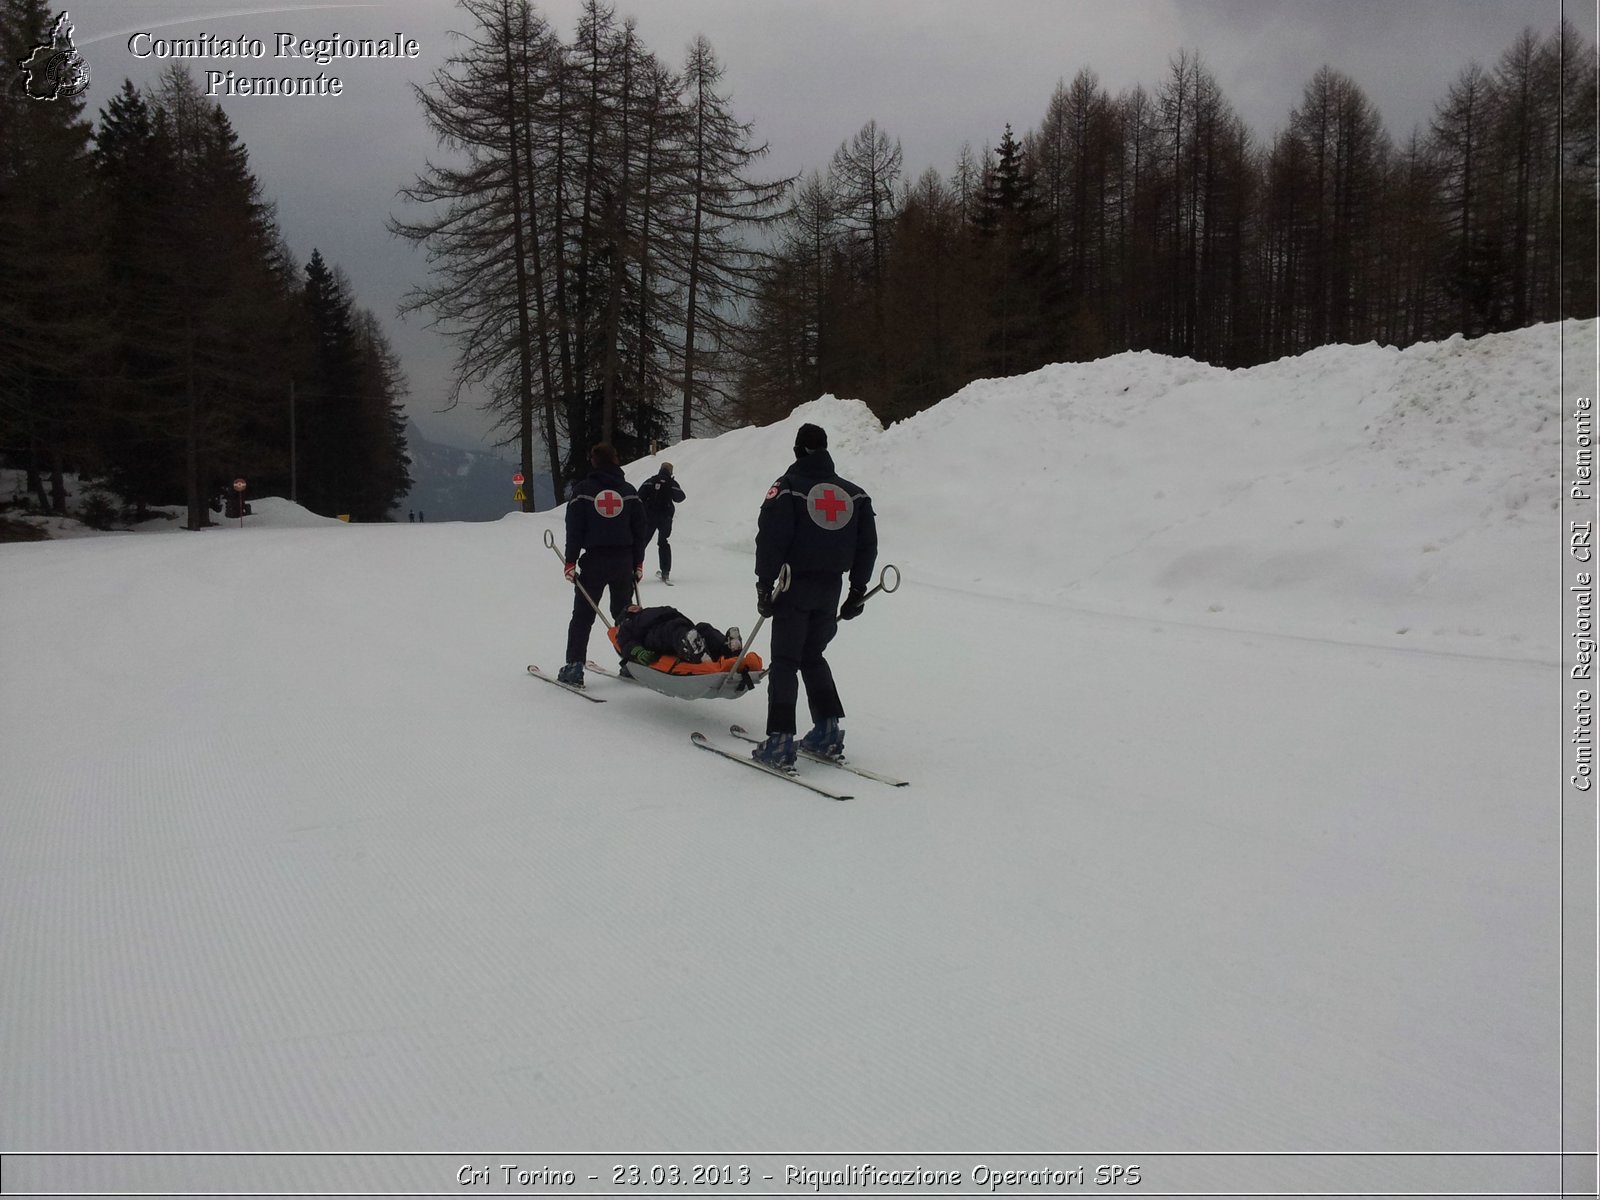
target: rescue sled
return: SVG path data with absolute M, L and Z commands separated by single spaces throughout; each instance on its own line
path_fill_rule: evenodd
M 689 700 L 736 697 L 753 690 L 764 678 L 766 673 L 761 656 L 751 651 L 746 651 L 712 662 L 690 663 L 670 655 L 661 655 L 650 665 L 628 662 L 628 678 L 652 690 L 675 698 Z M 615 625 L 607 630 L 612 646 L 620 651 Z
M 734 698 L 750 692 L 764 679 L 767 672 L 759 655 L 750 649 L 766 618 L 759 616 L 741 652 L 711 663 L 690 663 L 665 654 L 648 666 L 632 662 L 628 663 L 628 677 L 653 691 L 680 699 Z M 573 584 L 606 627 L 609 640 L 620 656 L 616 626 L 584 588 L 581 579 L 574 578 Z M 880 591 L 894 592 L 900 584 L 899 569 L 887 564 L 880 573 L 877 584 L 864 595 L 863 602 Z M 790 581 L 790 567 L 785 563 L 780 569 L 772 590 L 773 599 L 787 591 Z M 564 565 L 565 559 L 555 541 L 553 531 L 546 529 L 543 541 Z
M 633 662 L 628 664 L 628 678 L 659 693 L 681 699 L 731 698 L 751 692 L 766 675 L 760 656 L 748 648 L 739 653 L 711 663 L 688 663 L 669 655 L 662 655 L 651 667 Z M 606 627 L 608 638 L 620 656 L 616 627 L 583 586 L 581 580 L 573 579 L 574 585 Z M 789 569 L 786 563 L 781 569 L 773 590 L 775 596 L 788 589 Z M 556 545 L 553 531 L 545 530 L 544 542 L 564 564 L 564 557 Z M 759 618 L 746 645 L 752 644 L 766 618 Z

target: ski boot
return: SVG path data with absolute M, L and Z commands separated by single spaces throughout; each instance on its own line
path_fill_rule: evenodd
M 664 583 L 670 583 L 670 572 L 658 570 L 656 574 L 658 579 Z
M 738 627 L 730 627 L 724 634 L 730 654 L 735 655 L 740 654 L 743 648 L 742 636 Z
M 838 718 L 826 718 L 816 722 L 812 730 L 798 741 L 798 745 L 800 749 L 815 757 L 838 763 L 844 762 L 843 744 L 844 740 L 844 731 L 840 728 Z
M 684 662 L 697 663 L 703 661 L 706 649 L 704 638 L 698 629 L 691 627 L 680 636 L 677 643 L 677 657 Z
M 570 662 L 561 668 L 557 675 L 557 682 L 580 688 L 584 686 L 584 664 L 580 662 Z
M 772 733 L 752 751 L 752 757 L 756 762 L 773 769 L 789 774 L 796 773 L 795 762 L 796 758 L 795 741 L 793 734 Z

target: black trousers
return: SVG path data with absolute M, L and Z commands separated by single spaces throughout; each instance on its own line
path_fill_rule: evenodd
M 769 696 L 767 733 L 796 734 L 796 711 L 800 681 L 804 682 L 812 722 L 845 715 L 824 651 L 836 634 L 843 577 L 836 575 L 797 575 L 788 591 L 777 597 L 772 614 L 771 660 L 766 682 Z
M 659 571 L 664 575 L 670 575 L 672 562 L 672 554 L 669 542 L 673 520 L 672 512 L 656 513 L 647 511 L 647 519 L 650 526 L 650 534 L 646 541 L 647 548 L 649 541 L 659 535 L 658 550 Z
M 579 561 L 579 582 L 596 604 L 603 604 L 603 593 L 609 588 L 609 614 L 614 623 L 620 619 L 633 599 L 635 577 L 630 553 L 625 547 L 621 555 L 585 553 Z M 589 637 L 596 619 L 596 612 L 574 586 L 574 608 L 568 631 L 566 663 L 586 661 Z

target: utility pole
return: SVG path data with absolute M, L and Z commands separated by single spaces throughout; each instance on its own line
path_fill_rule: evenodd
M 291 502 L 297 503 L 297 448 L 296 425 L 295 385 L 292 378 L 289 382 L 289 414 L 290 434 Z

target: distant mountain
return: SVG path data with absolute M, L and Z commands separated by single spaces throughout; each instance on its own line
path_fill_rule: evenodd
M 408 421 L 407 436 L 414 486 L 394 512 L 398 520 L 406 520 L 409 512 L 421 511 L 428 521 L 493 521 L 520 507 L 515 500 L 512 479 L 518 464 L 497 454 L 444 445 L 425 438 L 414 423 Z M 538 472 L 531 476 L 535 504 L 540 511 L 554 506 L 554 496 L 550 475 Z

